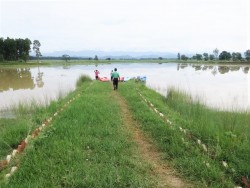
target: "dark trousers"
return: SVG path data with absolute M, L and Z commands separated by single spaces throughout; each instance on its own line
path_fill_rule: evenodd
M 113 78 L 113 82 L 114 90 L 117 90 L 118 88 L 118 78 Z

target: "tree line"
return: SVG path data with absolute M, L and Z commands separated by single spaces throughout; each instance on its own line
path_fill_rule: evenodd
M 242 61 L 247 60 L 245 61 L 250 61 L 250 50 L 246 50 L 246 52 L 244 52 L 245 58 L 245 59 L 243 58 L 241 53 L 239 52 L 235 52 L 231 53 L 226 51 L 222 51 L 219 55 L 219 51 L 216 47 L 216 49 L 212 51 L 214 52 L 211 54 L 206 53 L 200 54 L 196 54 L 194 55 L 190 58 L 183 54 L 182 56 L 179 52 L 177 56 L 178 60 L 188 60 L 188 59 L 200 61 L 202 60 L 206 61 L 211 60 L 211 61 L 216 60 L 222 60 L 231 61 L 229 60 L 236 61 Z
M 14 39 L 7 37 L 7 39 L 1 38 L 0 39 L 0 61 L 24 61 L 26 62 L 29 58 L 30 57 L 29 55 L 31 48 L 31 44 L 33 44 L 33 51 L 34 49 L 37 58 L 38 60 L 41 55 L 40 50 L 41 43 L 37 40 L 34 40 L 33 43 L 28 38 L 24 39 L 18 38 L 20 39 Z
M 22 60 L 27 61 L 29 57 L 29 53 L 31 48 L 30 45 L 31 45 L 31 41 L 28 38 L 24 39 L 12 39 L 8 37 L 7 39 L 0 38 L 0 60 L 2 61 L 4 60 L 9 61 L 13 61 Z

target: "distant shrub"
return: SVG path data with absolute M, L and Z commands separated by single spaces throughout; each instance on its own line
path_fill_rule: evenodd
M 89 82 L 93 80 L 87 75 L 81 75 L 78 79 L 76 83 L 76 86 L 79 87 L 85 82 Z

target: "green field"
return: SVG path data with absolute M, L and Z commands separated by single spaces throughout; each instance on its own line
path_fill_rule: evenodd
M 30 134 L 48 118 L 53 117 L 52 122 L 42 130 L 36 138 L 30 140 L 24 151 L 16 156 L 7 167 L 0 169 L 0 187 L 163 187 L 162 179 L 149 161 L 141 154 L 139 145 L 133 136 L 134 129 L 127 125 L 130 124 L 142 132 L 160 155 L 162 164 L 166 164 L 176 171 L 175 175 L 188 185 L 182 187 L 233 187 L 237 185 L 243 185 L 242 178 L 250 179 L 250 118 L 249 113 L 229 112 L 223 112 L 210 109 L 197 102 L 193 102 L 188 95 L 174 90 L 169 91 L 168 97 L 164 97 L 140 83 L 132 81 L 120 84 L 118 91 L 113 91 L 110 82 L 104 83 L 97 81 L 91 81 L 84 76 L 77 82 L 78 88 L 66 97 L 45 107 L 29 107 L 21 106 L 16 109 L 17 119 L 0 119 L 0 160 L 4 160 L 7 155 L 29 134 Z M 6 180 L 5 175 L 10 172 L 12 166 L 18 166 L 17 171 Z M 132 120 L 128 121 L 128 115 L 123 113 L 131 113 Z M 122 100 L 127 106 L 120 105 Z M 59 113 L 54 117 L 55 112 Z

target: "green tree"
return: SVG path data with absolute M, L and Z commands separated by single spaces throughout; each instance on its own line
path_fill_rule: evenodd
M 66 61 L 67 63 L 70 59 L 70 56 L 66 54 L 64 54 L 63 56 L 62 54 L 62 59 Z
M 18 58 L 16 59 L 20 60 L 24 60 L 26 62 L 29 57 L 30 48 L 31 42 L 30 40 L 26 38 L 27 39 L 22 39 L 18 38 L 20 39 L 16 39 L 17 50 Z
M 15 39 L 10 39 L 8 36 L 7 39 L 4 40 L 4 59 L 8 61 L 16 61 L 18 57 L 17 51 L 17 47 Z
M 2 38 L 0 38 L 0 62 L 4 61 L 4 39 Z
M 209 57 L 208 58 L 208 53 L 203 53 L 204 60 L 207 61 L 208 61 Z
M 217 48 L 213 50 L 214 55 L 217 60 L 218 58 L 219 50 Z
M 94 60 L 98 60 L 98 56 L 96 55 L 95 54 Z
M 233 51 L 232 56 L 233 61 L 238 61 L 242 60 L 242 56 L 240 52 L 234 52 Z
M 222 51 L 219 56 L 219 60 L 230 60 L 232 56 L 231 57 L 231 53 L 226 51 Z
M 22 60 L 26 61 L 29 57 L 30 48 L 31 42 L 28 38 L 24 39 L 12 39 L 8 37 L 6 38 L 8 39 L 0 38 L 0 59 L 3 60 L 11 61 Z
M 19 39 L 21 38 L 17 39 L 16 38 L 16 42 L 17 50 L 18 60 L 20 60 L 24 50 L 23 49 L 23 39 Z
M 32 41 L 31 43 L 30 39 L 26 38 L 23 42 L 23 49 L 24 51 L 21 57 L 25 62 L 29 59 L 29 55 L 31 48 Z
M 34 40 L 33 43 L 33 49 L 35 52 L 37 59 L 38 62 L 39 60 L 39 59 L 42 55 L 40 51 L 40 47 L 41 45 L 39 41 L 38 40 Z
M 181 56 L 179 52 L 177 56 L 178 60 L 181 60 Z
M 247 61 L 250 61 L 250 50 L 246 50 L 246 52 L 244 54 Z
M 184 61 L 188 60 L 188 57 L 184 55 L 181 55 L 181 60 L 186 60 Z
M 216 57 L 212 54 L 210 54 L 209 57 L 210 60 L 214 60 L 215 58 Z
M 202 60 L 202 54 L 196 54 L 196 59 L 198 60 Z

